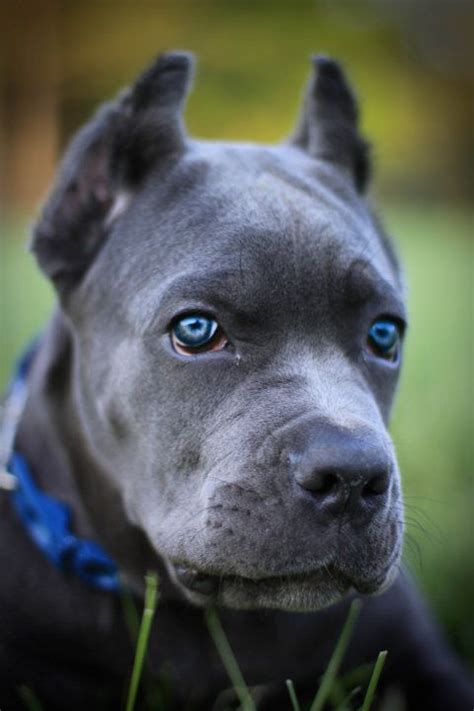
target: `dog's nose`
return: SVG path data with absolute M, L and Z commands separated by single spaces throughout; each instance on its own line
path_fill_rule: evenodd
M 362 514 L 366 517 L 376 512 L 386 501 L 390 485 L 391 461 L 385 449 L 377 438 L 370 434 L 353 432 L 326 425 L 315 430 L 312 438 L 303 451 L 290 453 L 288 458 L 293 471 L 293 475 L 300 487 L 311 493 L 319 509 L 333 515 L 345 513 L 355 516 Z

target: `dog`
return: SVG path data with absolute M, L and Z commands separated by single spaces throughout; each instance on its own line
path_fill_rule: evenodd
M 194 62 L 189 53 L 162 54 L 139 78 L 81 129 L 66 153 L 57 181 L 33 230 L 32 251 L 58 294 L 58 306 L 23 369 L 28 395 L 17 426 L 14 447 L 31 473 L 33 508 L 43 495 L 68 506 L 73 516 L 68 534 L 96 544 L 118 570 L 123 586 L 140 599 L 147 569 L 159 572 L 160 602 L 150 643 L 148 671 L 168 692 L 152 708 L 209 709 L 230 684 L 205 625 L 204 610 L 215 604 L 246 681 L 260 691 L 260 709 L 289 709 L 284 679 L 292 678 L 303 703 L 312 699 L 355 595 L 365 600 L 345 661 L 346 670 L 373 661 L 382 649 L 389 650 L 378 699 L 396 693 L 404 709 L 469 710 L 474 699 L 468 675 L 445 644 L 401 564 L 403 513 L 398 466 L 387 426 L 400 368 L 406 319 L 402 276 L 396 254 L 365 196 L 371 173 L 369 147 L 358 131 L 358 105 L 341 66 L 329 57 L 317 56 L 294 135 L 276 146 L 190 140 L 181 119 Z M 47 709 L 119 709 L 134 655 L 119 593 L 53 566 L 28 520 L 30 503 L 13 505 L 14 494 L 1 492 L 0 708 L 4 711 L 22 708 L 21 687 L 33 692 Z

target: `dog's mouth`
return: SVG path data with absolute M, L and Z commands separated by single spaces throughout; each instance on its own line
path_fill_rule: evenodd
M 297 611 L 311 611 L 319 609 L 335 602 L 352 592 L 371 595 L 383 591 L 392 580 L 391 565 L 372 577 L 357 578 L 354 574 L 349 575 L 331 564 L 310 572 L 304 573 L 253 578 L 234 575 L 218 575 L 200 571 L 187 565 L 176 563 L 171 566 L 173 579 L 182 592 L 190 601 L 200 605 L 219 604 L 240 609 L 273 608 Z

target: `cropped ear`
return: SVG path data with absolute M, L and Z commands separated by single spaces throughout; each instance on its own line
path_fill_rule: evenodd
M 61 295 L 78 282 L 105 241 L 110 218 L 120 210 L 124 195 L 132 194 L 151 168 L 161 160 L 170 158 L 185 149 L 185 136 L 181 114 L 187 93 L 193 66 L 193 58 L 187 53 L 170 53 L 159 56 L 131 87 L 120 94 L 115 101 L 101 107 L 95 117 L 79 131 L 66 152 L 54 186 L 33 229 L 31 247 L 43 271 L 55 284 Z
M 333 163 L 348 172 L 359 192 L 364 192 L 370 176 L 369 145 L 358 133 L 358 107 L 356 99 L 340 66 L 335 60 L 321 55 L 313 57 L 314 70 L 309 82 L 302 111 L 297 128 L 291 140 L 293 144 L 298 145 L 313 157 Z

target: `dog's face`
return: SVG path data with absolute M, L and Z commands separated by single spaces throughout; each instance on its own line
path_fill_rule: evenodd
M 190 60 L 184 54 L 162 57 L 129 92 L 87 127 L 74 146 L 36 232 L 34 247 L 43 268 L 55 280 L 75 337 L 75 394 L 80 422 L 93 452 L 121 493 L 130 521 L 141 528 L 167 565 L 173 580 L 197 604 L 212 598 L 227 606 L 314 610 L 335 601 L 352 588 L 373 593 L 390 583 L 398 563 L 403 529 L 397 463 L 386 427 L 399 369 L 404 310 L 397 264 L 361 193 L 367 172 L 365 149 L 355 130 L 356 107 L 338 66 L 329 60 L 320 60 L 294 141 L 274 147 L 196 142 L 183 138 L 179 115 Z

